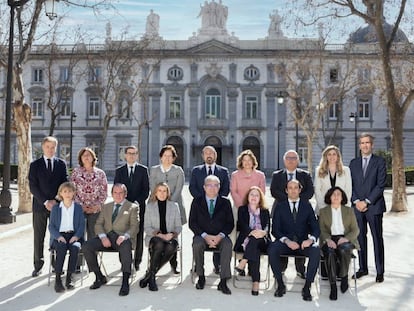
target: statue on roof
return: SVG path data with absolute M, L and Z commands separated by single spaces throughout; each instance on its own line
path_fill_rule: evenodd
M 218 3 L 213 0 L 210 3 L 206 0 L 203 5 L 200 5 L 200 14 L 196 17 L 201 17 L 202 29 L 225 29 L 228 16 L 228 7 L 222 4 L 222 0 L 218 0 L 220 1 Z
M 159 36 L 159 24 L 160 18 L 158 14 L 154 13 L 154 12 L 151 8 L 150 13 L 147 17 L 146 22 L 146 31 L 145 35 L 150 37 Z
M 273 10 L 273 14 L 269 14 L 270 22 L 268 33 L 269 34 L 269 38 L 273 39 L 274 38 L 282 38 L 284 37 L 283 32 L 281 28 L 281 23 L 283 22 L 283 18 L 278 14 L 278 10 Z

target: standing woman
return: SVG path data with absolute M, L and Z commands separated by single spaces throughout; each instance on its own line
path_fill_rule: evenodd
M 82 207 L 86 220 L 87 239 L 89 240 L 95 237 L 95 224 L 102 207 L 107 197 L 107 180 L 105 172 L 95 166 L 97 159 L 95 152 L 90 147 L 83 147 L 78 153 L 78 159 L 79 167 L 74 168 L 70 179 L 75 184 L 76 188 L 75 202 L 79 203 Z
M 342 188 L 348 198 L 351 198 L 352 192 L 352 184 L 351 175 L 349 167 L 343 165 L 341 154 L 339 148 L 333 145 L 331 145 L 326 147 L 322 153 L 322 157 L 319 166 L 316 167 L 314 185 L 315 189 L 316 205 L 315 211 L 316 215 L 319 215 L 319 211 L 326 206 L 324 199 L 325 199 L 325 195 L 329 189 L 336 186 Z
M 330 300 L 337 300 L 337 294 L 336 277 L 338 274 L 341 279 L 341 292 L 345 293 L 349 287 L 348 282 L 348 272 L 353 248 L 359 249 L 359 244 L 357 239 L 359 232 L 359 228 L 357 224 L 356 217 L 352 208 L 346 205 L 348 200 L 345 192 L 339 187 L 335 186 L 328 191 L 325 196 L 325 202 L 327 207 L 320 210 L 319 223 L 321 233 L 319 239 L 320 246 L 324 254 L 326 270 L 328 271 L 328 277 L 331 287 Z M 337 262 L 339 262 L 339 271 L 337 271 Z
M 170 200 L 170 191 L 168 186 L 164 181 L 157 184 L 152 192 L 148 203 L 146 207 L 146 211 L 144 221 L 145 243 L 149 247 L 150 263 L 145 276 L 140 282 L 140 287 L 143 288 L 148 285 L 150 291 L 157 291 L 158 289 L 155 279 L 156 272 L 175 255 L 176 256 L 178 245 L 177 237 L 182 232 L 182 227 L 179 207 L 177 203 Z
M 170 200 L 177 203 L 180 210 L 181 224 L 183 225 L 187 223 L 186 213 L 183 205 L 182 194 L 182 190 L 184 185 L 185 177 L 183 169 L 179 166 L 173 164 L 177 157 L 177 153 L 175 147 L 171 145 L 166 145 L 161 148 L 159 155 L 161 164 L 151 167 L 150 172 L 150 186 L 151 192 L 155 192 L 155 186 L 161 182 L 165 182 L 168 186 L 170 190 Z M 171 264 L 171 268 L 174 274 L 180 274 L 177 270 L 177 258 L 175 254 L 171 259 L 170 264 Z M 145 217 L 144 219 L 144 227 L 145 225 Z
M 238 210 L 238 222 L 239 234 L 235 244 L 234 250 L 237 252 L 243 252 L 243 258 L 235 269 L 240 274 L 244 274 L 244 269 L 246 264 L 249 263 L 249 268 L 252 279 L 252 295 L 256 296 L 258 295 L 260 276 L 260 253 L 267 251 L 268 242 L 270 239 L 269 235 L 270 221 L 270 215 L 268 210 L 265 206 L 265 201 L 264 194 L 260 188 L 256 186 L 252 186 L 246 194 L 244 204 Z
M 238 208 L 243 205 L 243 201 L 252 186 L 256 186 L 260 188 L 263 193 L 265 193 L 266 184 L 265 175 L 261 170 L 257 170 L 258 162 L 253 152 L 249 149 L 241 152 L 237 159 L 237 170 L 231 174 L 230 189 L 232 198 L 234 203 L 234 207 Z

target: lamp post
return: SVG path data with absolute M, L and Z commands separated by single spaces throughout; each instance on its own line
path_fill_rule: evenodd
M 278 123 L 277 132 L 277 150 L 278 148 L 277 153 L 277 169 L 281 168 L 280 167 L 280 133 L 282 126 L 282 122 L 280 122 Z
M 77 115 L 75 114 L 77 113 L 73 112 L 71 113 L 70 122 L 70 157 L 69 164 L 71 169 L 72 167 L 72 157 L 73 151 L 72 153 L 73 145 L 73 124 L 76 120 Z
M 7 3 L 10 8 L 10 13 L 8 49 L 7 76 L 6 93 L 4 133 L 4 145 L 3 150 L 4 154 L 3 159 L 3 179 L 2 190 L 0 194 L 0 223 L 11 223 L 16 221 L 16 217 L 10 207 L 12 202 L 10 188 L 10 168 L 11 122 L 11 112 L 13 92 L 12 88 L 13 78 L 13 73 L 14 35 L 15 9 L 22 6 L 30 0 L 8 0 Z M 49 12 L 47 7 L 47 11 L 46 15 L 51 16 L 56 15 L 52 12 Z M 56 0 L 47 0 L 52 4 Z
M 279 91 L 276 96 L 278 104 L 282 105 L 284 103 L 285 97 L 289 97 L 289 93 L 285 91 Z M 298 143 L 299 129 L 297 120 L 296 119 L 296 111 L 295 113 L 295 149 L 297 153 L 299 148 Z M 298 106 L 297 108 L 297 101 L 296 103 L 296 109 L 297 111 Z
M 357 113 L 351 112 L 351 114 L 349 116 L 349 121 L 352 123 L 354 123 L 354 134 L 355 152 L 355 159 L 358 155 L 358 131 L 357 133 L 358 127 L 358 120 Z

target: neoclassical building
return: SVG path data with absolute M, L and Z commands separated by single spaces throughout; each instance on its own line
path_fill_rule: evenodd
M 218 162 L 234 171 L 237 155 L 244 149 L 249 148 L 256 154 L 262 170 L 270 177 L 271 172 L 283 165 L 283 153 L 289 149 L 297 149 L 301 157 L 301 166 L 308 167 L 307 151 L 311 145 L 313 167 L 318 163 L 322 149 L 329 143 L 339 145 L 346 164 L 355 156 L 355 134 L 368 130 L 376 136 L 375 149 L 387 150 L 391 148 L 388 115 L 383 96 L 376 77 L 380 67 L 378 52 L 367 29 L 363 28 L 350 35 L 350 43 L 339 45 L 323 45 L 321 38 L 298 39 L 285 37 L 281 28 L 281 20 L 276 11 L 270 14 L 268 37 L 247 41 L 228 32 L 226 24 L 229 12 L 225 4 L 205 1 L 200 13 L 201 27 L 187 40 L 165 40 L 159 36 L 159 16 L 151 10 L 147 20 L 145 35 L 137 41 L 120 42 L 112 39 L 109 24 L 107 28 L 107 40 L 100 45 L 77 44 L 72 46 L 34 46 L 29 60 L 24 66 L 25 97 L 32 107 L 32 138 L 35 155 L 39 152 L 41 138 L 49 133 L 52 119 L 56 119 L 53 133 L 59 140 L 59 155 L 77 166 L 77 151 L 84 146 L 92 146 L 100 156 L 100 165 L 110 177 L 123 160 L 123 148 L 131 144 L 139 145 L 141 163 L 151 166 L 158 164 L 160 148 L 166 143 L 176 146 L 179 156 L 176 163 L 182 166 L 187 174 L 194 165 L 201 162 L 201 150 L 204 145 L 214 145 L 218 152 Z M 411 107 L 405 122 L 405 143 L 406 165 L 414 165 L 414 146 L 414 111 Z M 309 107 L 307 118 L 312 119 L 312 113 L 318 111 L 312 144 L 308 144 L 306 131 L 295 116 L 295 109 L 303 109 L 304 105 Z M 395 66 L 396 80 L 404 82 L 406 69 L 403 61 Z M 398 41 L 413 50 L 405 35 L 399 34 Z M 403 55 L 401 50 L 400 59 L 413 57 L 412 52 Z M 16 151 L 12 156 L 12 162 L 16 162 Z M 0 82 L 5 86 L 4 72 Z M 356 116 L 351 123 L 350 114 Z M 211 13 L 213 5 L 216 13 Z

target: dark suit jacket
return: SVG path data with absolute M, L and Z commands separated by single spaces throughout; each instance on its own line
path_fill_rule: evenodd
M 203 186 L 204 184 L 204 180 L 207 176 L 207 172 L 206 170 L 205 163 L 201 165 L 195 166 L 192 170 L 190 179 L 189 188 L 191 194 L 193 198 L 204 197 L 205 194 Z M 219 178 L 220 182 L 220 186 L 219 195 L 222 196 L 228 196 L 230 189 L 230 182 L 228 169 L 222 166 L 216 164 L 215 167 L 214 174 Z
M 146 166 L 137 163 L 134 167 L 134 172 L 132 180 L 132 184 L 128 176 L 128 165 L 126 164 L 117 168 L 115 172 L 114 184 L 119 183 L 125 184 L 128 190 L 127 200 L 131 202 L 138 202 L 140 206 L 140 210 L 145 211 L 145 202 L 148 197 L 149 193 L 149 183 L 148 170 Z
M 49 226 L 50 236 L 50 246 L 52 246 L 53 241 L 58 239 L 61 235 L 59 229 L 60 229 L 61 221 L 62 210 L 58 203 L 51 210 Z M 74 203 L 74 211 L 73 220 L 74 232 L 74 236 L 78 237 L 81 243 L 83 242 L 84 233 L 85 229 L 85 219 L 81 205 L 77 203 Z
M 30 164 L 29 175 L 29 184 L 30 190 L 33 195 L 33 212 L 41 212 L 45 208 L 44 203 L 46 201 L 55 199 L 57 194 L 58 188 L 62 183 L 68 181 L 68 177 L 66 163 L 61 159 L 55 157 L 53 161 L 53 171 L 51 172 L 48 171 L 43 156 L 42 157 L 34 161 Z
M 386 210 L 385 200 L 383 195 L 386 182 L 386 164 L 384 158 L 374 155 L 372 155 L 366 170 L 366 177 L 363 176 L 362 165 L 362 157 L 355 158 L 351 161 L 350 166 L 352 181 L 352 196 L 351 201 L 353 202 L 358 199 L 362 201 L 367 199 L 372 203 L 368 205 L 368 209 L 366 213 L 376 215 L 384 213 Z
M 272 176 L 271 184 L 270 189 L 272 195 L 276 200 L 278 202 L 286 201 L 287 199 L 286 187 L 287 183 L 287 173 L 286 169 L 282 169 L 274 172 Z M 303 187 L 300 194 L 300 199 L 307 201 L 311 199 L 314 193 L 314 188 L 313 184 L 312 179 L 308 171 L 297 168 L 296 171 L 296 179 L 301 183 Z
M 242 245 L 245 239 L 250 233 L 253 230 L 249 226 L 250 220 L 250 216 L 248 210 L 248 206 L 245 205 L 238 208 L 238 213 L 237 228 L 239 228 L 239 234 L 236 240 L 234 250 L 238 251 L 242 249 Z M 270 240 L 269 232 L 270 230 L 270 217 L 268 209 L 260 209 L 260 218 L 262 230 L 268 231 L 267 232 L 266 240 Z
M 195 235 L 200 235 L 204 232 L 211 235 L 216 235 L 221 232 L 228 236 L 232 231 L 234 227 L 234 219 L 230 201 L 226 198 L 222 197 L 217 197 L 214 213 L 212 219 L 210 216 L 205 196 L 204 195 L 197 198 L 193 199 L 190 212 L 189 221 L 189 228 L 193 231 Z
M 297 238 L 297 242 L 300 244 L 307 239 L 309 234 L 318 239 L 320 234 L 320 229 L 313 209 L 311 205 L 308 201 L 300 200 L 295 224 L 292 213 L 288 202 L 287 200 L 282 202 L 278 202 L 272 219 L 272 235 L 278 240 L 283 237 L 286 237 L 293 241 L 295 235 Z

